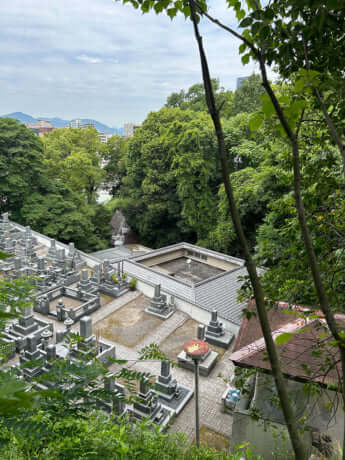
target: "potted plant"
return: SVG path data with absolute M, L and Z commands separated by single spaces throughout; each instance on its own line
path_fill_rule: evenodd
M 137 280 L 135 278 L 131 278 L 130 283 L 129 281 L 129 286 L 130 290 L 134 291 L 136 288 Z

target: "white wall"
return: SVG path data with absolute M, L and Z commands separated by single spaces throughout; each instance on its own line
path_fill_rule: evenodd
M 206 310 L 201 308 L 196 305 L 179 298 L 175 295 L 175 303 L 178 310 L 182 311 L 187 314 L 193 319 L 203 324 L 207 325 L 211 318 L 211 313 Z M 154 294 L 154 285 L 149 284 L 144 282 L 140 280 L 137 280 L 137 289 L 141 292 L 146 296 L 152 298 Z M 225 329 L 230 331 L 236 335 L 240 327 L 220 317 L 219 316 L 219 320 L 222 321 Z M 167 295 L 168 300 L 170 300 L 170 294 L 161 287 L 161 292 Z

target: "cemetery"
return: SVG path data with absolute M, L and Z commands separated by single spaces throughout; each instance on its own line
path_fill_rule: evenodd
M 149 291 L 139 281 L 137 293 L 130 293 L 129 283 L 134 274 L 127 270 L 128 258 L 110 263 L 107 259 L 101 260 L 78 251 L 71 243 L 68 247 L 9 221 L 5 214 L 0 220 L 0 249 L 11 256 L 0 261 L 0 275 L 11 280 L 28 275 L 34 286 L 33 307 L 26 308 L 19 319 L 11 322 L 7 325 L 4 336 L 5 345 L 11 345 L 8 357 L 19 376 L 29 381 L 48 371 L 56 360 L 67 359 L 73 362 L 83 361 L 89 364 L 94 358 L 108 366 L 109 374 L 100 384 L 109 392 L 108 400 L 99 402 L 101 408 L 118 416 L 126 415 L 137 421 L 147 417 L 164 430 L 172 423 L 171 430 L 177 430 L 182 422 L 184 431 L 188 432 L 193 404 L 188 404 L 193 397 L 193 377 L 194 363 L 185 354 L 183 347 L 186 341 L 198 337 L 207 340 L 211 345 L 209 352 L 200 365 L 200 378 L 204 379 L 208 394 L 202 401 L 202 405 L 216 411 L 217 415 L 207 426 L 225 436 L 230 432 L 231 416 L 216 428 L 219 413 L 222 418 L 221 399 L 225 385 L 214 370 L 232 369 L 232 364 L 228 358 L 228 350 L 233 334 L 219 319 L 216 312 L 203 311 L 204 316 L 194 318 L 185 311 L 180 301 L 180 290 L 166 289 L 165 284 L 151 278 Z M 151 261 L 164 272 L 175 273 L 175 282 L 184 283 L 182 273 L 185 269 L 202 280 L 222 276 L 231 262 L 225 261 L 209 268 L 196 252 L 186 250 L 184 255 L 178 254 L 177 261 Z M 147 372 L 156 377 L 151 381 L 140 380 L 135 399 L 130 405 L 124 400 L 129 391 L 114 377 L 120 366 L 112 362 L 114 358 L 129 361 L 130 368 L 139 372 Z M 140 361 L 138 353 L 141 348 L 151 343 L 157 344 L 168 359 L 179 363 L 179 367 L 171 367 L 170 361 Z M 34 383 L 40 389 L 49 388 L 50 382 Z M 38 361 L 40 365 L 19 367 L 32 361 Z M 71 344 L 69 338 L 71 333 L 76 334 L 77 340 Z M 193 264 L 186 264 L 189 258 L 193 258 Z

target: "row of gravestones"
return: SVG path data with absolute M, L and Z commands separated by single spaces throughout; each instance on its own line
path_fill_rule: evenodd
M 161 366 L 161 373 L 153 384 L 145 377 L 139 382 L 139 393 L 132 404 L 128 404 L 125 399 L 125 390 L 124 386 L 116 383 L 114 375 L 108 375 L 105 380 L 104 384 L 104 388 L 109 395 L 108 402 L 100 402 L 108 411 L 112 411 L 117 415 L 122 416 L 126 414 L 135 419 L 141 419 L 148 418 L 153 422 L 163 428 L 167 425 L 173 415 L 178 415 L 193 396 L 193 391 L 177 383 L 176 379 L 172 378 L 171 370 L 169 361 L 162 361 Z
M 162 361 L 161 366 L 161 373 L 152 388 L 147 379 L 141 380 L 139 392 L 134 403 L 129 405 L 123 399 L 118 397 L 117 393 L 124 393 L 123 387 L 116 383 L 114 376 L 107 377 L 104 384 L 104 389 L 112 394 L 109 402 L 99 401 L 108 410 L 113 410 L 118 416 L 126 413 L 135 418 L 140 419 L 148 417 L 155 423 L 163 427 L 168 423 L 173 414 L 179 414 L 193 394 L 191 390 L 177 383 L 171 376 L 170 361 Z M 24 349 L 20 355 L 20 363 L 23 364 L 34 361 L 41 362 L 36 366 L 25 366 L 18 369 L 18 374 L 30 380 L 51 369 L 53 361 L 59 356 L 75 361 L 82 360 L 87 361 L 94 357 L 98 359 L 103 351 L 102 347 L 106 346 L 111 347 L 95 337 L 92 333 L 92 318 L 85 317 L 80 320 L 80 339 L 75 347 L 70 347 L 65 339 L 71 331 L 71 322 L 65 321 L 66 330 L 56 333 L 56 344 L 49 343 L 53 333 L 50 329 L 46 329 L 40 336 L 32 334 L 28 336 Z M 37 386 L 41 388 L 49 387 L 51 383 L 47 382 L 45 387 L 42 383 Z M 110 357 L 115 359 L 115 346 L 113 350 Z M 61 351 L 69 348 L 69 353 L 64 355 Z

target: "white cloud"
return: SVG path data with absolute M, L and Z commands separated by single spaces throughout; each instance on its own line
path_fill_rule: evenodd
M 180 16 L 171 21 L 166 15 L 142 14 L 130 6 L 108 0 L 26 0 L 0 1 L 0 51 L 1 106 L 4 113 L 19 110 L 38 116 L 59 116 L 63 118 L 84 117 L 94 118 L 120 127 L 125 121 L 142 121 L 148 112 L 162 106 L 169 94 L 201 81 L 200 63 L 191 23 Z M 237 77 L 252 73 L 254 65 L 242 66 L 238 53 L 238 44 L 229 34 L 203 20 L 200 25 L 212 75 L 219 78 L 222 85 L 234 89 Z M 236 23 L 234 16 L 226 7 L 226 0 L 213 0 L 211 12 L 231 26 Z
M 101 63 L 102 61 L 102 59 L 95 57 L 89 56 L 85 54 L 83 54 L 78 56 L 77 55 L 76 59 L 83 62 L 93 64 Z

